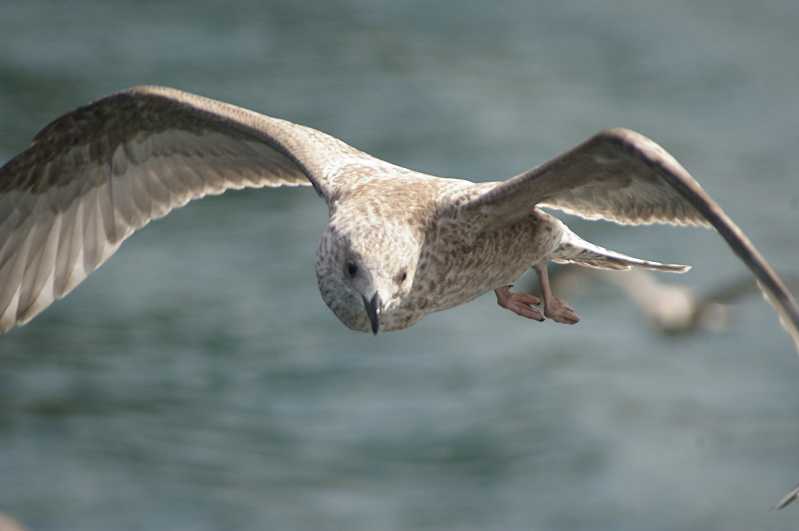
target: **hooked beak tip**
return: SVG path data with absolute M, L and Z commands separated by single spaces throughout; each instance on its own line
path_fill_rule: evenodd
M 380 323 L 380 319 L 382 311 L 382 299 L 377 291 L 369 301 L 364 295 L 363 299 L 366 311 L 371 324 L 371 328 L 374 335 L 378 334 Z

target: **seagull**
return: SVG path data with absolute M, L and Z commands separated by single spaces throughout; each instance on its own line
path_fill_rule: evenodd
M 478 183 L 426 175 L 379 160 L 317 130 L 172 88 L 144 86 L 124 90 L 83 105 L 52 122 L 34 137 L 31 146 L 0 168 L 0 329 L 4 332 L 27 322 L 78 286 L 88 275 L 102 265 L 133 232 L 191 201 L 231 189 L 310 185 L 327 203 L 330 218 L 317 251 L 316 272 L 322 299 L 349 329 L 374 333 L 408 328 L 427 314 L 455 307 L 493 289 L 499 305 L 527 318 L 573 324 L 580 321 L 571 305 L 553 295 L 546 266 L 550 262 L 575 264 L 605 270 L 645 269 L 681 273 L 690 267 L 638 259 L 586 242 L 542 207 L 590 219 L 633 225 L 658 223 L 714 227 L 753 274 L 765 298 L 771 303 L 795 345 L 799 350 L 799 310 L 790 292 L 742 231 L 672 156 L 650 139 L 627 129 L 608 129 L 543 164 L 506 181 Z M 511 291 L 511 284 L 531 267 L 538 274 L 543 302 L 531 294 Z M 797 498 L 797 487 L 774 506 L 781 509 Z
M 526 318 L 572 324 L 580 321 L 571 305 L 553 295 L 547 272 L 548 261 L 614 270 L 637 268 L 674 272 L 686 272 L 690 267 L 634 258 L 584 241 L 543 207 L 582 217 L 632 225 L 658 223 L 714 227 L 752 272 L 794 343 L 799 349 L 799 311 L 789 291 L 745 235 L 675 159 L 650 139 L 627 129 L 607 129 L 549 161 L 506 181 L 478 183 L 423 174 L 377 159 L 317 130 L 175 89 L 143 85 L 121 91 L 81 106 L 52 122 L 34 137 L 31 146 L 0 168 L 0 329 L 5 332 L 30 320 L 69 292 L 105 262 L 134 231 L 195 199 L 232 189 L 310 185 L 326 201 L 330 218 L 318 248 L 316 266 L 319 290 L 326 304 L 349 329 L 370 333 L 406 329 L 429 313 L 452 308 L 493 290 L 499 305 Z M 543 301 L 531 294 L 511 291 L 511 284 L 530 268 L 537 272 Z

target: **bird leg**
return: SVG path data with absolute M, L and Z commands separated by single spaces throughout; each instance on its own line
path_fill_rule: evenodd
M 534 268 L 539 278 L 544 302 L 544 313 L 535 307 L 541 304 L 540 300 L 535 296 L 525 293 L 514 293 L 510 291 L 511 286 L 505 286 L 495 289 L 498 304 L 502 307 L 510 310 L 524 317 L 544 322 L 544 316 L 548 317 L 559 323 L 574 324 L 579 322 L 579 317 L 574 313 L 574 309 L 561 299 L 555 298 L 552 292 L 549 280 L 546 259 L 537 263 Z
M 574 309 L 566 302 L 558 298 L 554 297 L 549 280 L 546 258 L 534 265 L 534 269 L 538 275 L 544 301 L 544 315 L 559 323 L 572 324 L 579 322 L 579 317 L 574 313 Z

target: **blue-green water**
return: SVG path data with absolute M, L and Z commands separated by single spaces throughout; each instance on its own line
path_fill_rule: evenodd
M 137 234 L 85 284 L 26 326 L 0 338 L 0 509 L 36 530 L 157 529 L 415 530 L 420 529 L 797 529 L 799 506 L 769 513 L 768 508 L 799 481 L 799 359 L 768 305 L 757 296 L 744 299 L 723 331 L 687 337 L 662 337 L 615 288 L 601 284 L 569 295 L 583 321 L 574 327 L 526 321 L 496 307 L 492 295 L 426 319 L 409 330 L 372 337 L 349 332 L 326 308 L 316 289 L 313 258 L 327 209 L 307 188 L 233 193 L 192 204 Z M 0 160 L 11 158 L 48 121 L 83 102 L 134 84 L 160 84 L 185 89 L 319 128 L 381 158 L 428 173 L 482 180 L 508 178 L 576 144 L 606 126 L 637 129 L 668 148 L 740 224 L 775 267 L 799 273 L 799 154 L 799 3 L 788 1 L 501 1 L 80 2 L 0 1 Z M 705 290 L 743 274 L 743 268 L 715 234 L 698 229 L 621 227 L 568 219 L 573 228 L 593 242 L 637 256 L 695 266 L 686 276 L 660 276 Z

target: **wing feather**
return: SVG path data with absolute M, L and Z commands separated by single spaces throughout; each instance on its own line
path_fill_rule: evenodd
M 59 239 L 59 247 L 56 260 L 53 283 L 53 297 L 57 293 L 69 293 L 80 281 L 72 283 L 73 274 L 78 264 L 78 259 L 82 253 L 82 229 L 81 218 L 78 214 L 81 204 L 77 202 L 72 204 L 62 213 L 61 228 Z
M 21 288 L 21 295 L 17 312 L 17 318 L 23 317 L 29 313 L 37 313 L 51 303 L 47 301 L 48 295 L 43 292 L 48 283 L 52 285 L 52 278 L 56 261 L 56 255 L 58 247 L 58 238 L 62 216 L 56 214 L 50 224 L 38 224 L 34 228 L 33 242 L 41 242 L 30 247 L 30 251 Z
M 58 298 L 65 296 L 115 252 L 121 242 L 141 227 L 192 200 L 238 188 L 312 185 L 326 200 L 337 195 L 337 184 L 333 179 L 342 164 L 372 158 L 334 138 L 314 130 L 214 100 L 162 87 L 135 87 L 89 103 L 55 120 L 34 137 L 31 147 L 0 168 L 0 329 L 5 331 L 32 318 Z
M 496 220 L 485 219 L 488 224 L 513 222 L 523 216 L 535 206 L 550 207 L 591 220 L 602 219 L 622 224 L 648 224 L 655 223 L 703 225 L 709 224 L 697 207 L 682 191 L 684 181 L 689 181 L 698 188 L 697 184 L 672 156 L 652 141 L 635 132 L 622 129 L 610 129 L 601 132 L 582 144 L 543 164 L 509 180 L 502 182 L 461 206 L 461 212 L 481 213 Z

